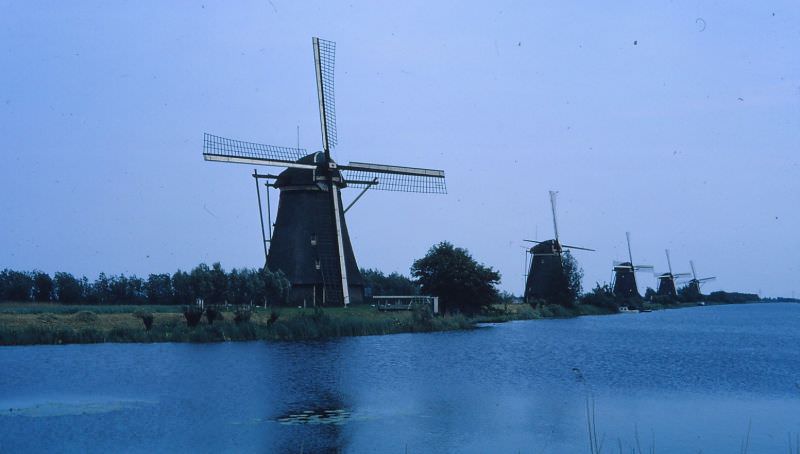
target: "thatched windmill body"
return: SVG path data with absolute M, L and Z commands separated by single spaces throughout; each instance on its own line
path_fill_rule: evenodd
M 299 148 L 279 147 L 228 139 L 205 134 L 203 158 L 212 161 L 286 168 L 278 175 L 253 173 L 256 179 L 267 179 L 267 185 L 278 189 L 280 194 L 274 230 L 269 239 L 263 238 L 265 244 L 270 244 L 265 263 L 271 271 L 282 270 L 292 285 L 288 304 L 311 306 L 339 306 L 362 302 L 364 293 L 364 283 L 356 261 L 345 220 L 344 213 L 370 188 L 393 191 L 446 194 L 444 171 L 438 170 L 356 162 L 338 165 L 330 155 L 337 142 L 334 96 L 334 75 L 335 43 L 313 37 L 313 45 L 323 150 L 309 154 Z M 341 189 L 346 187 L 362 188 L 361 192 L 347 208 L 343 207 Z
M 676 280 L 679 279 L 690 276 L 690 273 L 673 273 L 669 250 L 665 249 L 668 265 L 668 272 L 662 273 L 656 276 L 659 282 L 656 294 L 673 298 L 677 298 L 677 293 Z
M 621 298 L 640 298 L 641 296 L 638 291 L 636 279 L 636 271 L 647 270 L 652 271 L 654 266 L 648 265 L 635 265 L 632 256 L 630 237 L 630 232 L 626 232 L 626 239 L 629 256 L 627 261 L 615 261 L 613 265 L 613 270 L 612 287 L 614 296 Z
M 593 249 L 561 244 L 559 238 L 556 204 L 557 191 L 549 191 L 554 231 L 554 239 L 544 241 L 524 240 L 536 244 L 530 248 L 526 248 L 526 261 L 530 253 L 530 264 L 526 267 L 528 271 L 524 295 L 524 301 L 529 302 L 539 299 L 547 300 L 563 289 L 564 285 L 568 283 L 568 278 L 565 274 L 563 263 L 563 256 L 564 250 L 577 250 L 594 251 Z

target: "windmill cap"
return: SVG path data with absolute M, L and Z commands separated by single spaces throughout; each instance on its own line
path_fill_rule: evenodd
M 317 170 L 297 168 L 288 168 L 280 173 L 273 187 L 279 188 L 299 186 L 316 186 L 318 181 L 314 178 L 321 176 L 321 171 L 326 171 L 328 166 L 322 166 L 325 162 L 325 156 L 323 152 L 314 152 L 295 161 L 300 164 L 310 164 L 319 166 Z M 333 176 L 335 180 L 343 181 L 340 170 L 333 170 Z
M 553 254 L 556 248 L 555 245 L 555 240 L 549 240 L 543 241 L 533 246 L 530 250 L 535 254 Z

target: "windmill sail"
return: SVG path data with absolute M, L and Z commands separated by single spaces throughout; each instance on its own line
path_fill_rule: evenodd
M 334 42 L 314 37 L 312 40 L 314 50 L 318 95 L 320 114 L 322 137 L 323 135 L 323 148 L 327 155 L 337 144 L 337 136 L 336 121 L 334 88 L 335 46 Z
M 306 149 L 284 147 L 248 142 L 220 137 L 212 134 L 204 133 L 203 155 L 205 160 L 214 161 L 286 167 L 313 169 L 317 166 L 297 163 L 300 158 L 306 155 Z
M 370 187 L 374 189 L 389 191 L 447 194 L 444 171 L 440 170 L 355 162 L 351 162 L 347 165 L 339 166 L 348 185 L 352 187 Z

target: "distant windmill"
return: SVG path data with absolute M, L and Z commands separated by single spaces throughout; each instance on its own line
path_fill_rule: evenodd
M 701 293 L 700 288 L 702 284 L 712 281 L 716 279 L 716 277 L 698 278 L 696 271 L 695 266 L 692 260 L 690 260 L 690 264 L 692 271 L 692 278 L 687 285 L 692 289 L 691 293 L 695 295 L 700 295 Z
M 677 289 L 675 281 L 681 278 L 690 276 L 690 273 L 678 273 L 674 274 L 672 271 L 670 256 L 668 248 L 665 251 L 667 259 L 669 272 L 665 273 L 662 273 L 656 276 L 659 281 L 657 292 L 657 295 L 668 296 L 673 298 L 677 298 Z
M 557 191 L 549 191 L 555 239 L 543 241 L 523 240 L 527 242 L 536 243 L 532 248 L 526 250 L 526 256 L 531 253 L 531 260 L 524 293 L 524 300 L 528 302 L 538 299 L 545 299 L 562 289 L 555 288 L 558 282 L 564 282 L 561 278 L 564 274 L 562 253 L 564 249 L 571 249 L 593 251 L 595 250 L 587 248 L 560 244 L 557 220 L 556 203 Z
M 630 232 L 626 232 L 626 237 L 629 256 L 629 261 L 625 262 L 614 262 L 613 269 L 614 275 L 612 285 L 614 295 L 621 298 L 640 297 L 637 286 L 635 272 L 642 270 L 653 271 L 653 266 L 647 265 L 635 265 L 632 256 L 630 240 Z
M 292 285 L 288 302 L 294 305 L 346 305 L 363 301 L 364 283 L 355 259 L 343 213 L 369 188 L 392 191 L 446 194 L 445 176 L 443 171 L 437 170 L 355 162 L 340 166 L 332 159 L 330 151 L 337 143 L 334 91 L 335 43 L 314 37 L 312 41 L 314 54 L 322 139 L 322 151 L 308 154 L 303 149 L 281 147 L 238 141 L 205 134 L 203 155 L 205 160 L 287 168 L 278 175 L 267 175 L 255 173 L 253 177 L 275 180 L 271 186 L 280 190 L 280 194 L 274 232 L 268 241 L 270 245 L 266 261 L 270 270 L 283 270 Z M 340 190 L 348 186 L 364 189 L 347 208 L 343 208 Z

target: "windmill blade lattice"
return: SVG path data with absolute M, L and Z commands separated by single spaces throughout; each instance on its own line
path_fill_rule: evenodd
M 320 101 L 324 120 L 324 135 L 328 142 L 322 145 L 328 150 L 335 147 L 338 143 L 337 138 L 334 71 L 335 65 L 335 42 L 314 38 L 315 50 L 318 61 L 318 75 L 319 79 L 318 84 L 321 91 L 321 97 Z
M 269 145 L 242 141 L 233 139 L 229 139 L 206 133 L 205 132 L 204 137 L 203 155 L 230 157 L 274 161 L 289 163 L 293 163 L 307 154 L 305 149 Z
M 439 170 L 411 168 L 407 167 L 380 165 L 361 163 L 351 163 L 346 166 L 340 166 L 347 185 L 351 187 L 370 187 L 374 189 L 389 191 L 424 193 L 447 194 L 444 172 Z

